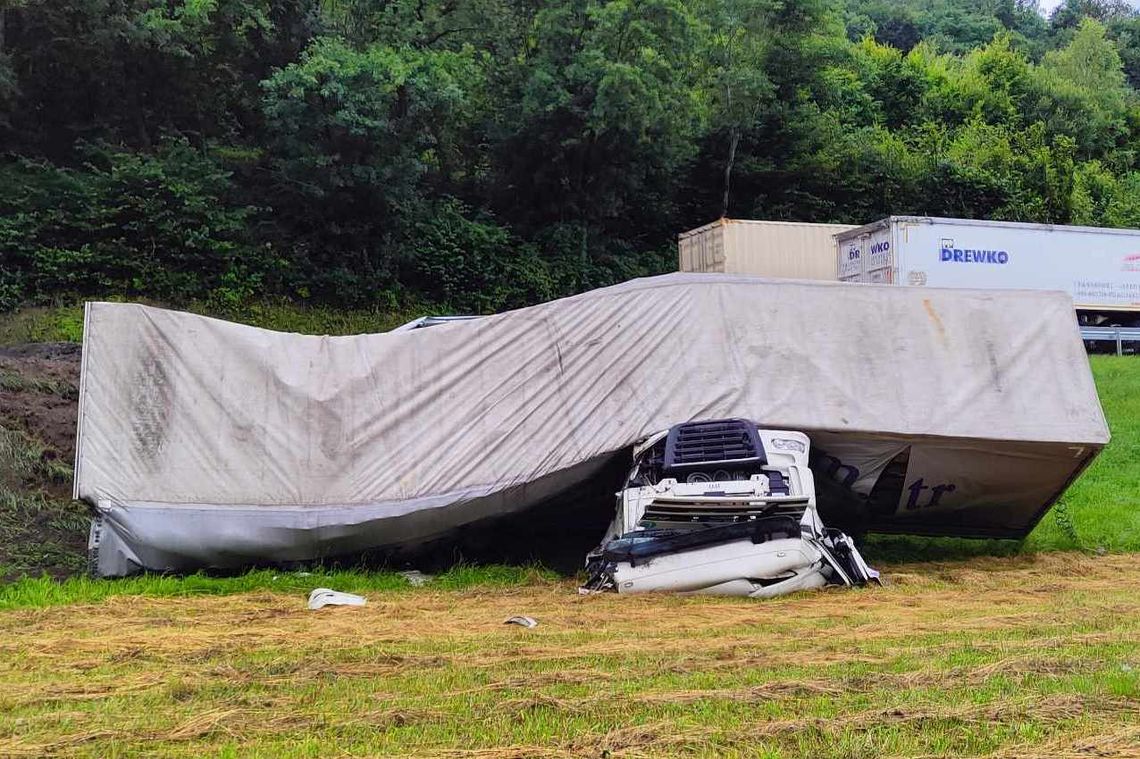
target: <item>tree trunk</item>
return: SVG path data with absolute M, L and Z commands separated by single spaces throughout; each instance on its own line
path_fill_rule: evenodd
M 731 132 L 730 147 L 727 161 L 725 166 L 723 184 L 723 194 L 721 216 L 725 218 L 728 214 L 730 199 L 731 179 L 731 175 L 734 165 L 737 150 L 741 135 L 741 131 L 738 127 L 734 127 Z

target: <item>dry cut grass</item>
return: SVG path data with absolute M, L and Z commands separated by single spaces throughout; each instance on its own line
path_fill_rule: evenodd
M 669 597 L 577 597 L 569 582 L 545 580 L 514 588 L 375 592 L 366 607 L 305 611 L 303 595 L 261 591 L 218 597 L 178 598 L 113 597 L 100 603 L 0 612 L 0 756 L 306 756 L 569 757 L 745 756 L 878 757 L 883 756 L 1140 757 L 1140 569 L 1134 556 L 1051 555 L 891 567 L 888 588 L 818 593 L 768 601 Z M 531 630 L 501 624 L 512 614 L 534 615 L 541 625 Z

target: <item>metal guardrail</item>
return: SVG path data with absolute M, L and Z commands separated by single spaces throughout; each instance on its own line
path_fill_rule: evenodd
M 1081 326 L 1080 330 L 1082 339 L 1086 341 L 1110 341 L 1115 342 L 1117 355 L 1123 355 L 1123 346 L 1125 342 L 1140 342 L 1140 328 L 1134 327 L 1101 327 Z

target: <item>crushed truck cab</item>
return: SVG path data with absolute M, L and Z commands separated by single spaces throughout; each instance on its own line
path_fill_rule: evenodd
M 847 535 L 824 526 L 817 513 L 814 482 L 808 462 L 810 441 L 802 432 L 760 429 L 755 423 L 738 418 L 680 424 L 650 437 L 634 448 L 634 464 L 624 488 L 617 494 L 617 513 L 600 546 L 587 556 L 588 580 L 581 591 L 631 593 L 658 591 L 766 597 L 829 585 L 859 585 L 878 580 L 878 573 L 867 566 Z

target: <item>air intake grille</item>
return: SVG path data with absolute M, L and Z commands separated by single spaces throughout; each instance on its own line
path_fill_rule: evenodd
M 691 469 L 705 467 L 716 464 L 766 463 L 765 454 L 754 424 L 739 418 L 704 422 L 695 422 L 678 425 L 670 429 L 667 437 L 664 466 L 666 470 Z

